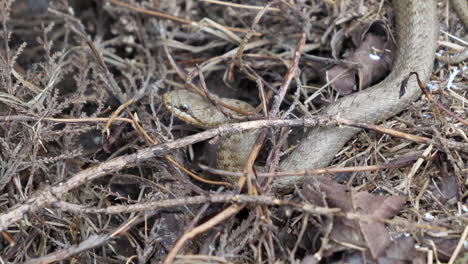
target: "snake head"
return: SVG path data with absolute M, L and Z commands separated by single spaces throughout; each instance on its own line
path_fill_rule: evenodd
M 163 95 L 163 102 L 166 108 L 178 118 L 194 126 L 205 129 L 216 127 L 222 124 L 231 122 L 230 118 L 225 115 L 219 108 L 214 105 L 205 98 L 198 94 L 189 90 L 182 89 L 180 90 L 175 90 L 168 92 Z M 251 112 L 255 109 L 250 105 L 242 101 L 234 99 L 222 99 L 223 103 L 246 112 Z M 223 110 L 235 118 L 241 118 L 240 114 L 228 109 Z

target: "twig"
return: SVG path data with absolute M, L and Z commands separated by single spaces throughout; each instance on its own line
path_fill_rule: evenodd
M 104 134 L 105 133 L 106 133 L 108 137 L 110 134 L 109 127 L 110 127 L 112 123 L 121 112 L 130 105 L 134 102 L 134 99 L 130 99 L 130 100 L 119 106 L 117 110 L 112 113 L 109 119 L 102 130 Z
M 186 168 L 171 157 L 171 156 L 164 154 L 163 157 L 165 159 L 184 172 L 193 178 L 201 182 L 208 183 L 206 184 L 220 185 L 229 187 L 233 187 L 233 185 L 229 183 L 217 181 L 209 180 L 199 176 Z M 153 145 L 157 145 L 158 143 L 157 141 L 153 140 L 140 124 L 136 118 L 136 115 L 131 114 L 133 122 L 133 125 L 141 137 L 142 136 L 145 140 L 147 142 L 148 142 Z
M 39 122 L 39 121 L 59 123 L 106 123 L 108 122 L 110 118 L 56 118 L 38 117 L 22 115 L 13 115 L 9 116 L 0 116 L 0 122 L 26 121 L 32 121 Z M 130 119 L 126 118 L 115 118 L 112 120 L 123 122 L 132 123 L 134 122 Z
M 197 235 L 201 233 L 205 232 L 218 224 L 236 214 L 246 206 L 244 205 L 232 205 L 204 223 L 196 227 L 189 232 L 184 233 L 179 239 L 171 250 L 165 258 L 163 263 L 168 264 L 173 262 L 178 252 L 185 242 L 193 238 Z
M 82 33 L 82 37 L 86 39 L 86 41 L 97 61 L 100 66 L 100 68 L 103 72 L 107 82 L 105 82 L 110 90 L 109 92 L 118 99 L 121 103 L 128 100 L 125 100 L 125 97 L 121 89 L 115 80 L 112 74 L 107 66 L 104 62 L 104 60 L 100 52 L 98 49 L 91 40 L 87 37 L 85 32 L 80 32 Z M 129 104 L 133 102 L 133 100 L 130 100 L 132 102 L 128 102 L 122 106 L 123 108 L 127 104 Z
M 298 203 L 288 200 L 282 200 L 270 195 L 255 195 L 233 194 L 213 194 L 211 195 L 204 195 L 155 201 L 126 205 L 117 205 L 109 206 L 106 208 L 97 208 L 76 204 L 69 203 L 64 201 L 57 201 L 51 204 L 54 207 L 59 208 L 65 211 L 73 212 L 99 214 L 114 214 L 129 213 L 184 206 L 191 205 L 195 205 L 207 203 L 225 203 L 248 204 L 260 204 L 272 206 L 291 206 L 300 210 L 319 215 L 339 212 L 341 209 L 315 206 L 304 203 Z
M 130 9 L 134 11 L 149 15 L 155 16 L 171 20 L 179 23 L 186 24 L 199 27 L 202 27 L 201 23 L 177 17 L 156 11 L 152 10 L 148 10 L 143 8 L 141 8 L 115 0 L 108 0 L 108 1 L 120 6 L 123 7 Z M 228 29 L 234 32 L 247 33 L 248 33 L 248 30 L 231 27 L 225 26 Z M 259 37 L 262 34 L 258 34 Z
M 356 120 L 342 119 L 338 117 L 338 118 L 335 119 L 340 123 L 346 125 L 364 129 L 378 132 L 392 136 L 409 140 L 415 142 L 422 143 L 426 143 L 430 141 L 431 140 L 430 138 L 418 136 L 406 133 L 392 129 L 370 124 L 362 123 L 354 121 Z
M 52 186 L 46 186 L 43 190 L 39 190 L 23 203 L 7 212 L 0 215 L 0 231 L 5 229 L 22 218 L 24 214 L 37 211 L 58 200 L 62 195 L 83 184 L 124 168 L 134 166 L 143 161 L 166 154 L 174 149 L 183 147 L 213 138 L 220 135 L 226 135 L 254 129 L 277 127 L 313 127 L 319 125 L 334 125 L 338 122 L 331 117 L 312 117 L 312 118 L 293 120 L 260 120 L 229 124 L 224 125 L 170 142 L 163 143 L 152 147 L 145 148 L 133 154 L 118 157 L 82 171 L 76 174 L 66 181 Z
M 424 158 L 428 156 L 432 150 L 433 146 L 431 143 L 424 151 L 421 158 L 418 159 L 411 169 L 406 178 L 407 186 L 406 184 L 406 189 L 405 193 L 411 196 L 410 190 L 412 182 L 412 180 L 417 171 L 425 160 Z
M 28 264 L 39 264 L 56 262 L 73 256 L 78 254 L 84 251 L 95 248 L 105 243 L 114 238 L 121 233 L 122 233 L 129 229 L 138 223 L 137 221 L 140 217 L 140 214 L 134 217 L 133 217 L 111 232 L 106 234 L 100 235 L 92 235 L 78 244 L 59 250 L 45 256 L 40 257 L 31 259 L 23 263 Z
M 255 28 L 260 20 L 266 12 L 269 7 L 270 7 L 271 3 L 269 3 L 261 9 L 257 14 L 254 19 L 251 26 L 250 27 L 251 31 L 247 34 L 245 35 L 243 39 L 239 42 L 240 46 L 237 52 L 238 65 L 242 71 L 244 71 L 249 77 L 249 74 L 244 70 L 245 66 L 243 62 L 243 58 L 244 54 L 245 46 L 250 40 L 253 36 L 255 32 Z
M 247 130 L 270 127 L 311 127 L 319 125 L 323 126 L 334 125 L 344 125 L 372 130 L 393 136 L 420 143 L 429 143 L 432 139 L 418 136 L 379 126 L 372 125 L 338 117 L 326 117 L 320 116 L 301 119 L 290 120 L 288 119 L 264 120 L 260 120 L 228 124 L 211 130 L 202 132 L 203 137 L 208 137 L 201 140 L 202 141 L 213 137 L 221 133 L 226 133 L 226 135 L 232 133 L 241 132 Z M 40 121 L 62 123 L 104 123 L 108 122 L 109 118 L 82 118 L 78 119 L 70 118 L 43 118 L 21 115 L 15 115 L 11 116 L 0 116 L 0 122 L 19 121 Z M 468 145 L 466 144 L 455 142 L 449 142 L 448 147 L 468 152 Z M 126 118 L 115 118 L 114 121 L 129 122 L 127 123 L 135 124 L 133 120 Z M 221 131 L 216 132 L 217 128 Z M 194 143 L 201 142 L 196 140 Z M 207 135 L 203 134 L 207 131 Z
M 466 241 L 468 234 L 468 226 L 465 226 L 465 228 L 455 249 L 452 254 L 448 263 L 449 264 L 453 264 L 455 261 L 463 246 Z
M 402 83 L 402 87 L 406 86 L 406 84 L 408 80 L 411 75 L 415 75 L 416 77 L 420 88 L 428 99 L 430 101 L 436 105 L 438 107 L 445 112 L 450 116 L 463 123 L 463 124 L 468 126 L 468 121 L 465 120 L 458 116 L 448 109 L 443 105 L 433 98 L 429 91 L 425 88 L 424 83 L 422 83 L 417 72 L 411 72 L 408 76 Z
M 218 105 L 246 116 L 251 114 L 242 110 L 225 103 L 217 98 L 214 98 L 214 96 L 208 96 L 205 92 L 203 88 L 199 87 L 199 85 L 192 83 L 194 82 L 189 81 L 196 76 L 193 75 L 197 72 L 195 72 L 192 74 L 188 75 L 185 70 L 185 69 L 181 67 L 176 63 L 171 54 L 166 46 L 164 47 L 166 55 L 172 67 L 176 72 L 181 79 L 185 81 L 185 84 L 189 86 L 194 91 L 203 97 L 208 98 L 211 100 L 216 102 L 216 105 Z
M 244 206 L 232 205 L 203 224 L 193 229 L 189 232 L 184 233 L 183 237 L 180 237 L 176 244 L 165 258 L 164 263 L 172 263 L 176 255 L 186 241 L 187 240 L 192 238 L 199 234 L 208 230 L 218 224 L 222 221 L 238 213 Z M 271 111 L 270 117 L 275 117 L 279 111 L 279 107 L 289 86 L 290 82 L 296 71 L 299 61 L 302 48 L 305 43 L 305 33 L 303 33 L 296 47 L 296 48 L 293 60 L 280 89 L 279 95 L 277 96 Z M 258 194 L 257 189 L 252 187 L 253 165 L 262 145 L 268 131 L 264 129 L 259 135 L 250 153 L 243 172 L 246 172 L 247 178 L 243 177 L 239 179 L 238 184 L 239 189 L 241 191 L 247 179 L 249 194 Z
M 247 9 L 260 10 L 264 9 L 266 7 L 261 6 L 247 5 L 221 1 L 215 0 L 201 0 L 201 1 L 215 4 L 227 6 L 237 8 Z M 267 11 L 272 12 L 280 12 L 281 10 L 279 8 L 269 7 L 268 6 Z
M 102 235 L 92 235 L 78 244 L 59 250 L 47 255 L 37 258 L 33 258 L 23 263 L 25 264 L 35 264 L 50 263 L 62 260 L 80 253 L 87 250 L 97 247 L 107 242 L 110 238 L 110 234 L 106 234 Z
M 88 182 L 124 168 L 134 166 L 141 162 L 167 153 L 172 150 L 203 141 L 207 140 L 219 135 L 226 135 L 252 129 L 256 129 L 264 127 L 269 127 L 276 122 L 272 120 L 265 120 L 263 121 L 253 121 L 236 124 L 238 125 L 230 124 L 225 125 L 174 141 L 161 144 L 143 149 L 133 154 L 118 157 L 82 171 L 76 174 L 72 177 L 64 182 L 51 186 L 45 186 L 43 189 L 39 190 L 23 203 L 14 208 L 0 215 L 0 231 L 6 229 L 10 225 L 20 220 L 25 214 L 37 211 L 58 200 L 63 195 L 71 190 Z M 330 118 L 321 118 L 317 118 L 305 120 L 281 120 L 279 124 L 287 125 L 285 124 L 295 123 L 299 126 L 314 126 L 320 124 L 324 125 L 330 122 Z
M 127 205 L 116 205 L 105 208 L 94 208 L 62 201 L 56 201 L 51 205 L 64 211 L 79 213 L 108 214 L 116 214 L 149 211 L 157 209 L 178 207 L 180 206 L 195 205 L 207 203 L 235 203 L 230 207 L 235 207 L 244 206 L 248 204 L 259 204 L 271 206 L 289 206 L 299 211 L 306 212 L 315 215 L 333 215 L 349 219 L 370 222 L 380 222 L 397 226 L 403 226 L 411 229 L 416 228 L 428 230 L 447 231 L 444 227 L 432 225 L 414 223 L 403 219 L 386 219 L 355 213 L 347 212 L 342 212 L 340 208 L 333 208 L 316 206 L 306 202 L 296 202 L 289 200 L 278 199 L 273 196 L 261 195 L 223 194 L 217 194 L 213 195 L 205 195 L 163 200 Z
M 265 172 L 267 173 L 258 172 L 256 173 L 257 177 L 278 177 L 299 176 L 297 175 L 305 176 L 309 175 L 330 174 L 342 173 L 353 172 L 360 172 L 381 170 L 393 168 L 399 168 L 407 166 L 414 163 L 414 161 L 418 159 L 420 155 L 411 155 L 413 156 L 407 157 L 386 163 L 387 164 L 353 167 L 345 167 L 333 168 L 335 167 L 317 169 L 309 170 L 289 171 L 273 172 Z M 234 172 L 211 168 L 207 166 L 200 164 L 200 168 L 208 172 L 225 176 L 235 177 L 239 177 L 246 176 L 241 172 Z
M 279 111 L 280 106 L 286 93 L 292 79 L 296 73 L 300 59 L 302 50 L 304 46 L 306 38 L 306 34 L 302 32 L 300 39 L 297 44 L 294 54 L 293 59 L 284 79 L 282 84 L 279 90 L 278 95 L 275 96 L 275 99 L 269 114 L 271 118 L 275 118 Z

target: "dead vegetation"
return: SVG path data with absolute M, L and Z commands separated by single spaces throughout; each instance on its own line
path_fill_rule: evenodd
M 376 127 L 334 117 L 321 117 L 319 112 L 344 92 L 326 82 L 325 71 L 335 65 L 353 68 L 356 60 L 331 59 L 333 53 L 340 53 L 331 41 L 341 29 L 346 33 L 378 19 L 390 25 L 394 16 L 387 1 L 193 1 L 189 0 L 133 1 L 102 0 L 88 1 L 51 1 L 47 13 L 41 1 L 0 0 L 0 233 L 0 263 L 7 263 L 155 263 L 160 262 L 195 263 L 273 263 L 278 260 L 289 262 L 371 263 L 432 262 L 466 263 L 468 157 L 467 118 L 468 66 L 465 61 L 450 65 L 436 60 L 430 83 L 434 91 L 423 96 L 406 111 Z M 298 186 L 294 194 L 282 195 L 270 191 L 265 179 L 281 176 L 276 171 L 278 162 L 294 149 L 307 127 L 318 125 L 345 125 L 366 128 L 344 147 L 327 169 L 283 173 L 282 177 L 301 174 L 311 176 L 303 186 Z M 175 119 L 161 106 L 163 92 L 184 87 L 244 100 L 258 107 L 258 112 L 250 116 L 251 122 L 241 122 L 202 132 Z M 246 173 L 231 173 L 198 164 L 204 151 L 201 142 L 251 128 L 265 128 L 249 156 Z M 442 32 L 439 49 L 449 53 L 468 46 L 466 41 L 451 38 L 467 39 L 466 31 L 445 1 L 439 1 L 439 15 Z M 218 175 L 239 176 L 239 186 L 247 185 L 242 194 Z M 254 170 L 254 163 L 270 170 Z M 195 177 L 211 173 L 209 180 Z M 358 76 L 367 80 L 374 76 Z

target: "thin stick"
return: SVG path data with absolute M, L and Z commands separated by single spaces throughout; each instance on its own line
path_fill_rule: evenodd
M 414 161 L 418 159 L 420 155 L 413 155 L 407 158 L 393 162 L 394 161 L 384 164 L 380 165 L 376 165 L 353 167 L 345 167 L 335 168 L 335 167 L 315 169 L 311 170 L 288 171 L 274 172 L 268 172 L 264 173 L 258 172 L 256 177 L 278 177 L 299 176 L 303 176 L 325 174 L 347 173 L 350 172 L 361 172 L 382 170 L 386 169 L 395 168 L 399 168 L 407 166 L 414 163 Z M 246 176 L 241 172 L 234 172 L 211 168 L 207 166 L 200 164 L 200 168 L 208 172 L 225 176 L 235 177 L 239 177 Z
M 208 97 L 203 89 L 190 81 L 184 68 L 181 67 L 176 63 L 168 49 L 167 46 L 164 46 L 165 52 L 172 67 L 176 72 L 181 79 L 184 80 L 186 85 L 187 85 L 202 97 L 208 98 Z M 225 103 L 222 101 L 213 97 L 214 96 L 210 96 L 210 100 L 215 100 L 216 104 L 228 109 L 247 116 L 251 113 L 246 112 L 242 110 Z M 194 77 L 193 75 L 192 78 Z
M 164 261 L 164 263 L 172 263 L 174 260 L 176 255 L 187 240 L 191 239 L 197 235 L 206 231 L 228 218 L 238 213 L 238 212 L 246 206 L 232 205 L 203 224 L 200 225 L 188 232 L 184 233 L 179 239 L 176 244 L 171 250 Z M 305 42 L 305 34 L 303 34 L 296 47 L 295 55 L 284 81 L 280 89 L 280 93 L 276 99 L 272 112 L 271 116 L 275 117 L 279 111 L 279 107 L 283 99 L 292 78 L 293 77 L 298 65 L 302 48 Z M 259 192 L 252 186 L 251 181 L 253 174 L 253 164 L 256 158 L 266 136 L 267 131 L 265 129 L 258 137 L 249 155 L 244 171 L 247 175 L 249 189 L 249 193 L 256 194 Z M 241 177 L 238 182 L 239 189 L 241 191 L 246 181 L 246 178 Z
M 430 101 L 436 105 L 438 107 L 445 112 L 450 116 L 463 123 L 463 124 L 468 126 L 468 121 L 463 119 L 448 109 L 443 105 L 433 98 L 430 92 L 426 89 L 424 85 L 421 81 L 417 72 L 411 72 L 408 76 L 402 83 L 402 87 L 405 87 L 408 80 L 411 75 L 415 75 L 417 79 L 419 87 L 428 99 Z
M 278 95 L 275 96 L 275 100 L 271 108 L 270 113 L 270 117 L 275 117 L 279 111 L 280 106 L 289 87 L 292 79 L 298 68 L 298 65 L 301 57 L 301 53 L 304 46 L 305 45 L 306 35 L 305 33 L 302 33 L 300 39 L 297 44 L 295 50 L 294 54 L 293 59 L 284 79 L 279 91 Z
M 220 213 L 210 219 L 204 223 L 194 228 L 189 232 L 184 233 L 179 239 L 166 257 L 163 263 L 166 264 L 173 263 L 177 253 L 187 240 L 189 240 L 193 238 L 197 235 L 201 233 L 205 232 L 225 220 L 238 213 L 242 209 L 247 205 L 231 205 Z
M 338 124 L 332 117 L 311 117 L 311 118 L 292 120 L 260 120 L 224 125 L 173 141 L 160 144 L 142 149 L 135 153 L 118 157 L 99 164 L 82 171 L 76 174 L 67 180 L 58 184 L 50 186 L 46 185 L 42 189 L 37 191 L 21 204 L 0 215 L 0 231 L 5 229 L 12 224 L 20 220 L 27 213 L 31 213 L 39 210 L 56 201 L 64 194 L 77 187 L 121 169 L 135 166 L 141 162 L 166 154 L 174 149 L 183 147 L 213 138 L 220 135 L 228 135 L 248 130 L 270 127 L 313 127 L 319 125 L 324 126 Z M 467 148 L 463 144 L 460 148 Z M 109 120 L 105 117 L 103 120 Z
M 260 10 L 264 9 L 265 7 L 261 6 L 257 6 L 240 4 L 233 3 L 215 0 L 201 0 L 201 1 L 215 4 L 227 6 L 237 8 L 247 9 Z M 279 12 L 282 11 L 278 8 L 271 7 L 267 7 L 267 11 L 272 12 Z
M 201 182 L 214 185 L 218 185 L 230 187 L 233 187 L 233 185 L 229 183 L 225 182 L 209 180 L 199 176 L 188 169 L 186 168 L 175 160 L 170 156 L 168 155 L 163 155 L 164 160 L 165 159 L 184 172 L 193 178 Z M 136 115 L 131 114 L 134 126 L 137 131 L 145 140 L 153 145 L 157 145 L 158 143 L 157 141 L 153 140 L 142 126 L 141 126 L 136 118 Z
M 102 132 L 107 134 L 108 137 L 110 135 L 110 131 L 109 129 L 112 123 L 122 111 L 134 102 L 134 99 L 130 99 L 130 100 L 123 104 L 118 107 L 117 110 L 112 113 L 109 119 L 105 125 L 102 130 Z
M 337 121 L 342 124 L 355 127 L 378 132 L 392 136 L 409 140 L 415 142 L 422 143 L 426 143 L 430 141 L 432 139 L 428 138 L 414 135 L 395 130 L 396 129 L 385 128 L 385 127 L 369 124 L 357 122 L 358 121 L 353 120 L 337 118 Z
M 10 116 L 0 116 L 0 122 L 29 121 L 33 121 L 37 122 L 41 121 L 45 122 L 64 123 L 106 123 L 111 119 L 109 118 L 56 118 L 38 117 L 22 115 L 12 115 Z M 112 120 L 123 122 L 132 123 L 134 122 L 130 119 L 126 118 L 115 118 Z
M 448 264 L 452 264 L 454 263 L 464 244 L 467 238 L 468 234 L 468 226 L 465 226 L 465 228 L 455 249 L 448 263 Z
M 171 20 L 179 23 L 186 24 L 199 27 L 203 26 L 198 22 L 185 19 L 170 15 L 160 12 L 152 10 L 148 10 L 143 8 L 141 8 L 115 0 L 108 0 L 108 1 L 120 6 L 123 7 L 130 9 L 137 12 L 145 14 L 159 17 Z M 225 26 L 228 29 L 235 32 L 243 33 L 247 33 L 250 31 L 248 30 L 231 27 Z
M 448 231 L 445 227 L 434 225 L 415 223 L 402 218 L 396 219 L 388 219 L 351 212 L 344 212 L 339 208 L 332 208 L 313 205 L 307 202 L 295 202 L 290 200 L 278 199 L 273 196 L 263 195 L 223 194 L 215 194 L 211 195 L 204 195 L 171 199 L 139 203 L 138 204 L 118 205 L 109 206 L 106 208 L 95 208 L 77 204 L 73 204 L 63 201 L 57 201 L 51 204 L 54 207 L 59 208 L 64 211 L 79 213 L 108 214 L 117 214 L 157 210 L 155 209 L 172 208 L 182 206 L 195 205 L 207 203 L 232 203 L 234 204 L 227 208 L 228 212 L 225 216 L 233 213 L 241 207 L 251 204 L 259 204 L 271 206 L 289 206 L 299 211 L 309 213 L 313 215 L 333 215 L 346 218 L 352 220 L 357 220 L 366 222 L 379 222 L 396 226 L 402 226 L 411 229 L 422 229 L 427 230 Z M 221 216 L 214 221 L 208 220 L 212 224 L 217 225 L 219 220 L 224 220 Z

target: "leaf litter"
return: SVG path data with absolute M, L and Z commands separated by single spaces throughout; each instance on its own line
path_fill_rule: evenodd
M 246 205 L 239 212 L 212 225 L 204 232 L 185 241 L 174 261 L 178 263 L 274 262 L 309 263 L 415 263 L 438 262 L 465 263 L 467 256 L 467 145 L 466 125 L 441 110 L 424 97 L 399 116 L 385 121 L 381 126 L 432 139 L 438 144 L 434 147 L 370 131 L 361 132 L 347 144 L 330 165 L 334 167 L 360 167 L 385 164 L 409 156 L 417 157 L 415 165 L 393 166 L 370 171 L 354 171 L 311 178 L 293 194 L 274 197 L 265 189 L 249 200 L 227 200 L 223 203 L 210 203 L 213 199 L 232 192 L 224 187 L 199 182 L 187 177 L 185 167 L 201 174 L 196 163 L 204 148 L 200 145 L 171 151 L 170 155 L 181 167 L 162 158 L 126 162 L 120 170 L 105 172 L 92 180 L 83 180 L 72 189 L 48 195 L 49 187 L 60 187 L 74 177 L 146 148 L 153 142 L 170 142 L 197 133 L 195 129 L 174 119 L 162 108 L 161 96 L 165 91 L 188 86 L 169 61 L 166 50 L 197 84 L 203 80 L 210 92 L 247 101 L 255 106 L 271 99 L 285 78 L 299 34 L 305 32 L 307 40 L 302 50 L 303 55 L 281 109 L 293 116 L 307 116 L 317 113 L 341 95 L 361 89 L 383 78 L 393 58 L 392 49 L 392 12 L 390 6 L 380 1 L 184 1 L 52 1 L 0 0 L 2 25 L 0 57 L 0 224 L 5 224 L 17 208 L 26 208 L 19 220 L 10 222 L 0 233 L 0 261 L 8 263 L 78 262 L 83 263 L 154 263 L 164 261 L 181 238 L 214 219 L 231 205 Z M 436 60 L 431 82 L 437 93 L 432 93 L 438 102 L 463 119 L 467 118 L 467 61 L 451 65 Z M 258 158 L 260 165 L 271 165 L 294 149 L 305 129 L 284 130 L 268 138 Z M 450 36 L 466 37 L 466 31 L 445 1 L 438 8 L 441 23 Z M 108 136 L 101 132 L 112 113 L 132 100 L 108 128 Z M 449 50 L 465 44 L 444 36 L 440 48 Z M 335 81 L 327 86 L 326 70 L 330 81 L 351 68 L 350 80 Z M 145 205 L 162 201 L 178 204 L 164 209 Z M 116 209 L 114 213 L 92 213 L 85 210 Z M 372 58 L 376 51 L 388 51 L 389 57 Z M 31 197 L 47 197 L 48 201 L 26 200 Z M 385 65 L 369 67 L 369 59 Z M 131 207 L 141 205 L 140 212 L 128 211 Z M 377 36 L 367 36 L 376 26 Z M 345 53 L 341 47 L 353 47 Z M 204 78 L 197 77 L 200 68 Z

